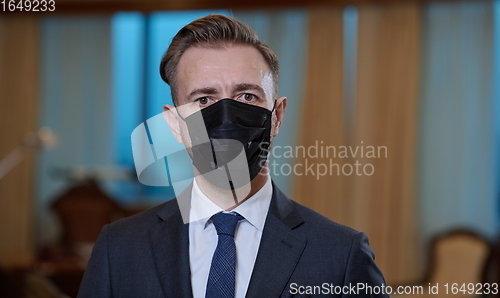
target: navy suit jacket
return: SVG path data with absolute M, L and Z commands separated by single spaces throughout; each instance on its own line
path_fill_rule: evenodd
M 273 194 L 256 260 L 246 296 L 247 298 L 312 297 L 388 297 L 380 293 L 381 288 L 385 283 L 383 276 L 374 262 L 374 255 L 369 247 L 367 238 L 364 234 L 336 223 L 301 205 L 288 198 L 273 184 Z M 116 222 L 104 227 L 95 245 L 79 291 L 78 298 L 131 297 L 150 298 L 161 297 L 192 298 L 189 259 L 189 224 L 184 224 L 177 200 L 172 200 L 131 217 Z M 354 287 L 363 286 L 379 287 L 367 292 Z

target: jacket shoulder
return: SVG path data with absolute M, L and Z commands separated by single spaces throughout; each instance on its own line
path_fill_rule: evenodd
M 108 228 L 110 234 L 123 233 L 136 233 L 141 231 L 143 232 L 147 231 L 152 227 L 156 225 L 161 219 L 158 214 L 166 212 L 170 213 L 174 213 L 179 210 L 178 204 L 176 199 L 173 199 L 159 205 L 152 207 L 137 214 L 119 220 L 110 224 Z
M 295 207 L 303 218 L 305 222 L 310 224 L 320 229 L 327 231 L 333 231 L 337 233 L 354 236 L 360 233 L 360 232 L 354 229 L 344 225 L 336 222 L 305 206 L 294 201 L 292 201 Z

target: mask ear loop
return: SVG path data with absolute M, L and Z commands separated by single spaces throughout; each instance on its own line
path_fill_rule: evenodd
M 272 107 L 271 113 L 273 113 L 275 109 L 277 100 L 275 98 L 273 105 L 273 109 Z
M 272 118 L 273 112 L 275 111 L 276 103 L 277 103 L 277 99 L 274 100 L 273 109 L 271 111 L 271 120 Z M 280 122 L 277 122 L 277 127 L 279 128 L 281 124 Z
M 177 114 L 179 117 L 180 118 L 185 122 L 186 122 L 185 118 L 179 113 L 177 103 L 176 105 L 175 100 L 173 100 L 173 104 Z
M 178 106 L 175 103 L 174 105 L 176 112 L 180 119 L 184 121 L 185 122 L 186 122 L 186 118 L 190 116 L 191 114 L 186 117 L 183 117 L 179 112 Z M 201 112 L 201 109 L 200 110 Z
M 175 105 L 177 115 L 180 116 L 178 117 L 182 119 L 180 120 L 184 120 L 182 121 L 186 122 L 185 118 L 183 117 L 182 116 L 179 112 L 176 106 Z

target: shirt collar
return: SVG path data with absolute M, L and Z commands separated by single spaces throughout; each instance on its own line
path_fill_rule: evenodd
M 258 190 L 255 194 L 231 211 L 241 215 L 253 226 L 261 232 L 263 229 L 271 200 L 273 190 L 271 180 L 269 177 L 262 188 Z M 204 229 L 207 225 L 207 223 L 211 216 L 224 210 L 214 203 L 203 193 L 194 178 L 191 197 L 190 222 L 199 225 L 201 225 Z

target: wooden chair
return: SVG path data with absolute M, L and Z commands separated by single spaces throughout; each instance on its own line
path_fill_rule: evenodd
M 481 283 L 485 281 L 485 274 L 486 262 L 492 251 L 492 245 L 487 239 L 474 232 L 463 230 L 457 230 L 437 236 L 433 241 L 432 246 L 430 268 L 428 275 L 429 282 L 434 283 L 438 283 L 443 285 L 447 283 L 451 284 L 456 283 L 460 284 L 467 283 Z
M 394 298 L 404 297 L 408 298 L 443 297 L 477 297 L 476 293 L 469 293 L 466 285 L 471 284 L 486 283 L 486 270 L 489 259 L 493 252 L 491 243 L 484 237 L 477 233 L 467 230 L 459 229 L 436 235 L 430 243 L 429 256 L 429 260 L 425 277 L 421 281 L 402 285 L 402 286 L 423 287 L 425 293 L 417 295 L 390 295 Z M 465 284 L 466 292 L 458 292 L 452 295 L 452 288 L 453 284 L 461 285 Z M 439 285 L 438 294 L 429 293 L 429 284 L 432 286 Z M 448 284 L 448 295 L 445 294 L 445 284 Z M 394 285 L 393 290 L 395 291 L 398 285 Z
M 102 228 L 106 225 L 123 217 L 125 212 L 114 200 L 102 191 L 94 180 L 87 180 L 72 187 L 53 201 L 52 207 L 58 215 L 62 225 L 62 236 L 59 246 L 47 248 L 48 256 L 44 258 L 39 258 L 38 271 L 42 276 L 49 280 L 63 292 L 72 297 L 76 297 L 84 271 L 94 244 Z
M 71 188 L 53 202 L 52 208 L 55 210 L 61 220 L 63 233 L 62 238 L 62 244 L 70 248 L 74 254 L 79 254 L 84 249 L 95 242 L 103 226 L 123 217 L 124 211 L 115 201 L 102 191 L 94 180 L 88 180 Z

